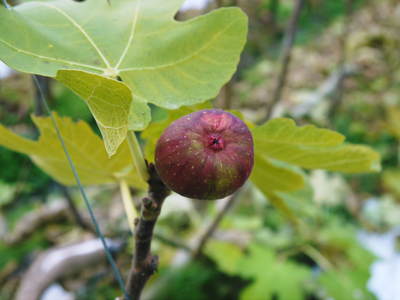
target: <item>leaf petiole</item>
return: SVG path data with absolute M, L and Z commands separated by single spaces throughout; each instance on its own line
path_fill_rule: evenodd
M 121 195 L 126 215 L 128 219 L 129 227 L 132 233 L 133 235 L 134 233 L 134 221 L 138 216 L 138 214 L 133 202 L 129 188 L 129 187 L 125 180 L 121 180 L 120 183 L 120 187 Z
M 134 131 L 128 131 L 127 136 L 128 143 L 133 161 L 134 164 L 137 171 L 142 178 L 143 180 L 147 182 L 149 178 L 149 176 L 146 164 L 143 156 L 142 151 L 135 134 Z

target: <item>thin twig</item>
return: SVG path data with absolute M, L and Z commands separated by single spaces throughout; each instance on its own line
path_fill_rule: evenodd
M 342 33 L 340 39 L 340 54 L 338 66 L 339 72 L 344 72 L 345 67 L 347 62 L 348 52 L 347 47 L 348 49 L 348 40 L 350 32 L 350 20 L 353 13 L 353 0 L 345 0 L 345 15 L 343 23 L 343 28 Z M 336 92 L 332 99 L 332 103 L 328 112 L 328 119 L 332 120 L 339 108 L 342 102 L 344 93 L 344 80 L 340 81 Z
M 126 287 L 129 296 L 134 300 L 138 300 L 146 283 L 152 274 L 157 270 L 158 262 L 158 257 L 151 254 L 151 244 L 155 225 L 161 210 L 164 199 L 168 196 L 169 190 L 163 183 L 159 177 L 153 164 L 148 164 L 149 177 L 148 183 L 149 185 L 149 190 L 148 197 L 142 198 L 141 216 L 136 220 L 135 237 L 135 251 Z
M 291 60 L 292 50 L 296 36 L 301 11 L 303 6 L 304 6 L 305 0 L 297 0 L 295 4 L 294 10 L 285 33 L 285 37 L 284 37 L 282 54 L 281 58 L 280 69 L 278 77 L 271 101 L 267 106 L 267 111 L 265 117 L 260 121 L 263 123 L 268 120 L 271 116 L 276 105 L 281 99 L 283 89 L 286 83 L 288 73 Z
M 169 237 L 157 232 L 154 233 L 154 238 L 155 238 L 164 244 L 172 247 L 184 250 L 187 252 L 191 253 L 192 251 L 192 250 L 189 246 L 178 240 L 171 237 Z
M 202 235 L 199 237 L 195 247 L 192 254 L 193 257 L 197 257 L 201 255 L 205 246 L 207 242 L 213 235 L 216 230 L 223 219 L 224 217 L 233 205 L 237 199 L 238 197 L 238 192 L 236 192 L 236 193 L 225 199 L 225 201 L 221 207 L 217 214 L 210 224 L 206 227 Z

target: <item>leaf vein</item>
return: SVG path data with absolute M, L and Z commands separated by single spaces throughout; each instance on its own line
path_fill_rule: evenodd
M 96 44 L 88 34 L 79 23 L 78 23 L 70 16 L 64 11 L 61 9 L 55 6 L 48 3 L 42 2 L 38 2 L 38 4 L 51 8 L 55 10 L 62 15 L 77 28 L 88 41 L 96 51 L 105 64 L 108 68 L 112 68 L 110 64 L 104 55 Z
M 195 50 L 192 54 L 182 58 L 174 62 L 156 66 L 146 67 L 139 67 L 125 68 L 118 70 L 121 72 L 135 71 L 154 70 L 166 68 L 175 66 L 176 65 L 183 63 L 197 56 L 202 52 L 207 49 L 211 47 L 213 42 L 220 36 L 226 32 L 231 27 L 236 23 L 240 21 L 241 20 L 235 20 L 230 23 L 222 30 L 218 32 L 212 37 L 208 43 L 206 43 L 196 51 Z

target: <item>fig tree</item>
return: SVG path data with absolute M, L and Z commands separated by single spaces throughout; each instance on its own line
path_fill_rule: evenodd
M 245 123 L 232 114 L 221 110 L 211 109 L 192 113 L 174 121 L 164 132 L 158 141 L 156 146 L 155 163 L 157 171 L 161 179 L 169 188 L 177 193 L 190 198 L 212 200 L 222 198 L 233 193 L 246 182 L 253 168 L 254 155 L 252 135 Z

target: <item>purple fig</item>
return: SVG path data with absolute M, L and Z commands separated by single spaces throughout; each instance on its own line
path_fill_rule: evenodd
M 254 160 L 253 140 L 250 132 L 245 123 L 230 113 L 221 110 L 211 109 L 192 113 L 174 121 L 164 132 L 156 144 L 155 163 L 157 171 L 162 180 L 169 188 L 177 193 L 190 198 L 213 200 L 225 197 L 233 193 L 245 183 L 251 172 Z

